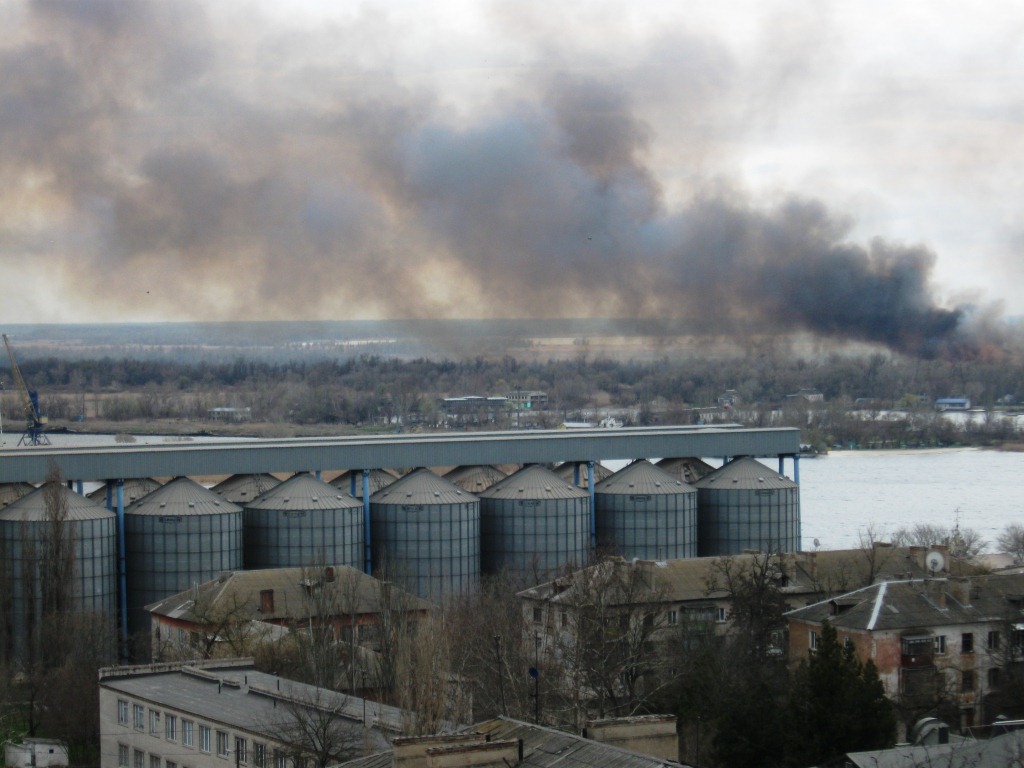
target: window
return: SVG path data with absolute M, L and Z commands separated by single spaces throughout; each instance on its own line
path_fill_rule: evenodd
M 973 633 L 963 633 L 961 640 L 961 650 L 963 654 L 973 653 L 974 651 Z
M 286 755 L 283 751 L 275 749 L 273 754 L 274 758 L 274 768 L 287 768 L 287 760 Z
M 124 744 L 118 744 L 118 764 L 119 768 L 129 768 L 129 746 Z
M 133 706 L 133 724 L 135 729 L 140 730 L 144 730 L 144 707 L 135 703 Z
M 174 762 L 167 760 L 169 761 L 165 761 L 165 768 L 177 768 L 177 764 Z
M 990 668 L 987 675 L 988 685 L 991 688 L 997 688 L 1000 683 L 1000 668 Z
M 969 692 L 974 690 L 974 672 L 971 670 L 964 670 L 962 673 L 962 692 Z
M 533 607 L 533 621 L 536 623 L 541 623 L 543 618 L 542 608 L 538 607 Z
M 946 636 L 940 635 L 934 636 L 934 652 L 937 654 L 946 654 Z
M 228 733 L 221 731 L 217 731 L 216 735 L 217 737 L 217 752 L 218 756 L 227 757 L 229 753 L 228 742 Z
M 150 710 L 150 731 L 151 735 L 160 735 L 161 731 L 160 724 L 160 711 Z
M 175 715 L 167 714 L 165 718 L 165 735 L 168 740 L 174 741 L 177 737 L 177 718 Z
M 998 630 L 988 631 L 987 642 L 987 649 L 990 651 L 998 650 L 1000 646 L 1000 634 Z
M 248 762 L 247 739 L 240 737 L 236 737 L 235 742 L 236 764 L 244 764 Z
M 134 768 L 145 768 L 145 752 L 138 750 L 133 750 L 133 762 Z
M 560 612 L 560 623 L 563 628 L 568 626 L 569 622 L 568 615 L 567 611 L 564 610 Z
M 129 722 L 129 703 L 125 700 L 118 700 L 117 704 L 118 710 L 118 723 L 126 726 Z
M 678 610 L 669 610 L 667 614 L 667 620 L 669 625 L 676 625 L 678 622 Z
M 722 607 L 717 607 L 717 614 L 716 618 L 717 622 L 722 623 L 727 620 L 727 615 L 726 608 Z
M 809 641 L 808 646 L 810 652 L 814 652 L 818 649 L 819 637 L 818 633 L 814 630 L 809 630 Z
M 149 764 L 150 768 L 161 768 L 161 757 L 156 755 L 150 755 Z
M 189 720 L 182 720 L 182 744 L 187 747 L 193 747 L 194 743 L 193 722 Z
M 211 752 L 211 730 L 209 726 L 201 725 L 199 727 L 199 747 L 202 752 Z
M 253 762 L 255 768 L 267 768 L 266 763 L 266 745 L 258 742 L 254 742 L 253 747 Z

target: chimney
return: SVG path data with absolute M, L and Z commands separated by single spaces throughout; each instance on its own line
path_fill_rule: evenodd
M 485 737 L 479 734 L 449 734 L 415 737 L 400 737 L 395 739 L 393 743 L 393 768 L 427 768 L 428 764 L 427 752 L 431 749 L 461 745 L 477 745 L 485 742 Z
M 265 589 L 260 591 L 260 612 L 269 614 L 274 612 L 274 589 Z
M 924 580 L 925 592 L 927 597 L 931 603 L 941 610 L 946 610 L 946 594 L 947 580 L 943 578 L 935 578 L 927 579 Z
M 926 547 L 913 545 L 908 548 L 908 557 L 915 566 L 922 571 L 927 571 L 925 560 L 928 549 Z
M 661 759 L 675 761 L 679 759 L 679 744 L 676 726 L 677 717 L 671 715 L 649 715 L 632 717 L 602 719 L 588 722 L 585 733 L 588 738 L 600 743 L 620 747 Z
M 965 577 L 955 577 L 948 577 L 949 592 L 951 597 L 962 606 L 971 606 L 971 582 L 969 578 Z

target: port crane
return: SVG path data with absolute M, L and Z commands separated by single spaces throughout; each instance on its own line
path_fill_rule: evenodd
M 40 414 L 37 391 L 29 390 L 14 356 L 13 349 L 7 334 L 2 334 L 3 339 L 10 362 L 12 376 L 22 402 L 22 407 L 26 420 L 26 429 L 18 444 L 37 445 L 51 445 L 50 440 L 45 431 L 48 420 L 46 416 Z

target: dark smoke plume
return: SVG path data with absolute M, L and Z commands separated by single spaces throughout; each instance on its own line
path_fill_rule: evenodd
M 635 73 L 600 75 L 539 67 L 475 119 L 452 118 L 437 93 L 413 90 L 359 60 L 359 41 L 380 31 L 367 18 L 314 39 L 223 31 L 200 3 L 64 0 L 18 5 L 0 53 L 0 254 L 5 263 L 33 260 L 80 291 L 67 302 L 89 303 L 100 316 L 156 315 L 176 319 L 403 317 L 574 317 L 667 318 L 719 333 L 754 327 L 763 332 L 809 331 L 824 337 L 869 341 L 919 355 L 974 354 L 981 347 L 964 326 L 964 310 L 938 307 L 929 282 L 935 256 L 923 247 L 847 241 L 848 225 L 812 200 L 792 200 L 770 207 L 756 205 L 741 192 L 697 180 L 689 203 L 668 206 L 649 162 L 650 128 L 635 116 L 631 74 L 651 88 L 665 87 L 640 62 Z M 681 37 L 672 48 L 686 67 L 677 77 L 694 113 L 715 108 L 713 92 L 729 84 L 729 63 L 711 46 Z M 695 132 L 686 140 L 694 158 L 715 155 Z

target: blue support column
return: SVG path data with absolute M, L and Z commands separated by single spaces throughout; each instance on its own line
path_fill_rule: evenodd
M 793 479 L 795 483 L 799 484 L 800 481 L 799 476 L 799 455 L 793 455 L 794 478 Z
M 780 454 L 778 457 L 778 474 L 784 476 L 784 464 L 785 456 Z
M 591 548 L 596 548 L 596 520 L 595 497 L 595 462 L 591 460 L 587 463 L 588 469 L 588 486 L 590 514 L 591 532 Z
M 323 472 L 320 469 L 316 470 L 314 474 L 316 478 L 316 479 L 321 480 L 321 472 Z
M 362 469 L 363 498 L 365 540 L 365 572 L 372 575 L 371 523 L 370 518 L 370 469 Z
M 84 488 L 83 481 L 79 479 L 76 482 L 76 491 L 78 495 L 84 495 Z
M 127 657 L 128 639 L 128 625 L 127 618 L 128 612 L 127 597 L 126 558 L 126 548 L 123 479 L 118 479 L 116 492 L 117 504 L 116 510 L 118 533 L 119 583 L 121 614 L 121 630 L 122 656 Z

